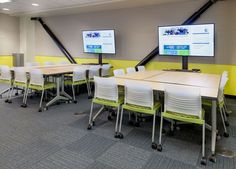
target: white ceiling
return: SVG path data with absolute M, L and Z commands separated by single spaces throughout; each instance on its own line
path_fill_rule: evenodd
M 3 13 L 18 16 L 22 15 L 41 16 L 58 15 L 62 15 L 74 13 L 89 12 L 94 11 L 109 10 L 113 9 L 126 8 L 142 6 L 155 4 L 159 4 L 172 2 L 187 1 L 195 1 L 193 0 L 12 0 L 12 2 L 6 3 L 0 3 L 0 13 Z M 36 3 L 40 5 L 38 6 L 32 6 L 32 3 Z M 1 9 L 8 7 L 9 11 L 5 11 Z

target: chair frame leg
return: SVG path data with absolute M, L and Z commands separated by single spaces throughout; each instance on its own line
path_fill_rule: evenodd
M 205 157 L 205 121 L 202 127 L 202 157 Z
M 92 119 L 93 109 L 93 105 L 94 103 L 92 101 L 90 111 L 89 121 L 89 125 L 93 126 L 92 125 L 91 122 L 92 124 Z
M 42 92 L 40 102 L 39 108 L 42 109 L 42 104 L 45 91 L 46 90 L 42 90 Z
M 220 108 L 220 113 L 223 125 L 224 129 L 224 136 L 226 137 L 230 136 L 229 135 L 227 131 L 227 128 L 226 127 L 224 118 L 223 114 L 223 110 L 222 109 L 224 108 L 220 107 L 219 110 Z
M 70 86 L 72 87 L 73 101 L 77 100 L 75 98 L 75 92 L 74 85 Z
M 155 142 L 155 125 L 156 121 L 155 123 L 156 119 L 156 112 L 153 116 L 153 122 L 152 135 L 152 142 Z
M 7 100 L 11 99 L 10 98 L 11 90 L 13 90 L 13 85 L 11 83 L 9 86 L 9 89 L 7 93 Z
M 119 116 L 120 110 L 120 106 L 118 106 L 117 109 L 117 115 L 115 129 L 115 134 L 117 134 L 118 130 Z
M 119 133 L 121 133 L 122 124 L 123 116 L 123 112 L 124 110 L 122 106 L 121 110 L 120 119 L 119 129 Z
M 163 122 L 163 116 L 161 115 L 160 129 L 159 138 L 159 145 L 163 144 L 162 143 L 162 136 Z
M 90 82 L 88 80 L 86 83 L 88 95 L 88 97 L 91 97 L 91 91 Z

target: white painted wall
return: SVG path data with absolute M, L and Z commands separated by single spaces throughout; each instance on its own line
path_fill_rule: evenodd
M 88 29 L 116 29 L 116 36 L 117 54 L 104 56 L 108 58 L 134 60 L 141 60 L 153 49 L 157 46 L 157 25 L 167 25 L 180 24 L 202 6 L 208 0 L 197 0 L 199 1 L 171 3 L 146 7 L 114 10 L 100 12 L 77 14 L 73 15 L 49 17 L 43 18 L 47 24 L 59 38 L 71 54 L 75 57 L 96 57 L 92 55 L 83 53 L 82 42 L 82 36 L 81 31 Z M 219 1 L 208 10 L 196 23 L 216 23 L 216 56 L 213 58 L 201 58 L 197 57 L 189 59 L 191 62 L 204 63 L 231 64 L 236 64 L 236 51 L 235 47 L 236 31 L 235 27 L 236 23 L 235 19 L 236 15 L 235 8 L 236 4 L 236 0 L 229 0 L 225 1 Z M 43 29 L 41 25 L 37 22 L 36 27 L 35 41 L 36 39 L 36 55 L 55 56 L 63 56 L 62 54 L 51 39 Z M 181 61 L 173 57 L 159 57 L 155 60 L 168 61 Z
M 19 24 L 19 19 L 18 17 L 14 17 L 3 14 L 0 13 L 0 55 L 12 55 L 12 53 L 18 53 L 19 51 L 19 41 L 20 37 Z

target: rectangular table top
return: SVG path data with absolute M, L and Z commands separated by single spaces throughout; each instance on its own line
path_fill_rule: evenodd
M 127 75 L 116 77 L 116 80 L 119 85 L 124 85 L 126 80 L 130 80 L 134 82 L 140 82 L 151 85 L 153 89 L 153 90 L 164 91 L 166 85 L 179 85 L 188 87 L 192 86 L 200 88 L 202 97 L 212 98 L 215 99 L 218 97 L 218 93 L 221 76 L 220 75 L 210 74 L 197 73 L 183 72 L 158 71 L 146 71 L 144 72 L 138 72 Z

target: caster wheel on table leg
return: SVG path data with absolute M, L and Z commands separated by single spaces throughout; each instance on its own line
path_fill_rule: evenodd
M 91 128 L 93 127 L 89 124 L 87 128 L 89 130 L 93 129 Z
M 151 147 L 153 148 L 151 149 L 157 149 L 157 144 L 156 143 L 152 143 Z
M 39 108 L 38 112 L 42 112 L 42 108 Z
M 6 101 L 5 99 L 5 103 L 8 103 L 9 102 L 8 98 Z
M 114 136 L 114 138 L 119 138 L 117 131 Z
M 119 133 L 118 136 L 119 139 L 123 139 L 124 137 L 122 133 Z
M 95 121 L 94 122 L 93 120 L 92 125 L 95 126 Z
M 77 104 L 77 100 L 72 101 L 75 103 L 73 104 Z
M 224 137 L 227 137 L 225 138 L 229 137 L 229 133 L 224 132 Z
M 209 158 L 209 162 L 210 161 L 214 163 L 216 163 L 216 159 L 215 155 L 211 155 Z
M 12 100 L 8 100 L 8 103 L 11 104 L 12 102 Z
M 204 157 L 202 157 L 201 161 L 201 165 L 206 165 L 207 163 L 207 159 Z
M 27 105 L 23 103 L 21 106 L 22 108 L 26 108 L 27 106 Z
M 162 152 L 162 145 L 158 145 L 157 147 L 157 151 Z

